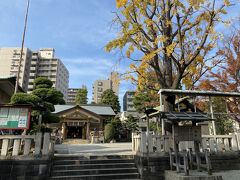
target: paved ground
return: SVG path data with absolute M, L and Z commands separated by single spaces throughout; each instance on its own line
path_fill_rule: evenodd
M 222 171 L 213 173 L 213 175 L 218 176 L 222 176 L 223 178 L 223 180 L 240 180 L 240 170 L 233 170 L 229 171 Z M 202 178 L 203 180 L 205 176 L 208 176 L 206 172 L 199 172 L 195 170 L 193 171 L 192 169 L 190 172 L 190 176 L 192 177 L 197 176 L 201 176 Z M 172 173 L 175 174 L 184 176 L 183 172 L 182 174 L 181 172 L 180 174 L 173 171 Z M 170 170 L 169 172 L 171 172 Z
M 232 170 L 230 171 L 223 171 L 215 173 L 216 174 L 222 175 L 223 179 L 224 180 L 240 180 L 240 170 Z
M 55 147 L 55 154 L 68 154 L 81 155 L 85 155 L 89 156 L 90 155 L 94 156 L 101 155 L 131 155 L 133 154 L 131 150 L 131 143 L 105 143 L 103 144 L 56 144 Z

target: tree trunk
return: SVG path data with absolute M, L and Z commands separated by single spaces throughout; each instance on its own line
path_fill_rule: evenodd
M 169 96 L 163 96 L 163 102 L 164 108 L 164 112 L 169 112 L 174 111 L 175 107 L 175 95 L 171 95 Z

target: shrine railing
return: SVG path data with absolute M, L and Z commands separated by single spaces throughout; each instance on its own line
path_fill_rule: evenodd
M 207 149 L 211 152 L 216 152 L 221 151 L 219 152 L 232 151 L 236 151 L 240 150 L 239 147 L 239 140 L 240 134 L 232 134 L 230 135 L 203 135 L 202 138 L 202 149 Z
M 200 149 L 202 153 L 203 151 L 207 149 L 210 153 L 221 152 L 239 151 L 240 149 L 240 133 L 234 133 L 230 135 L 202 135 L 202 141 L 200 144 Z M 149 153 L 160 152 L 169 152 L 169 150 L 171 142 L 171 137 L 169 136 L 162 136 L 149 134 L 148 146 L 149 148 L 148 149 Z M 142 133 L 138 134 L 133 133 L 132 138 L 132 151 L 137 152 L 147 152 L 147 138 L 146 133 Z M 193 142 L 185 141 L 179 143 L 179 151 L 182 151 L 188 149 L 192 149 L 194 152 L 194 146 Z
M 149 134 L 148 149 L 148 150 L 150 153 L 157 152 L 155 153 L 165 152 L 169 152 L 170 145 L 169 147 L 170 136 L 161 136 L 157 135 Z M 147 152 L 147 137 L 146 133 L 142 133 L 138 134 L 134 133 L 132 135 L 132 151 L 137 152 Z
M 54 151 L 54 142 L 51 138 L 50 133 L 46 133 L 42 134 L 43 133 L 38 133 L 35 135 L 1 135 L 0 138 L 0 158 L 13 157 L 23 156 L 23 157 L 51 155 Z

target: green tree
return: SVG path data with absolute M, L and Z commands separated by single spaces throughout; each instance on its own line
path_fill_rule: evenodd
M 54 105 L 59 104 L 64 104 L 65 102 L 63 98 L 63 94 L 59 91 L 52 87 L 53 83 L 48 79 L 43 77 L 39 77 L 34 80 L 34 89 L 31 94 L 23 93 L 18 93 L 14 94 L 11 98 L 11 104 L 30 104 L 33 106 L 33 110 L 31 116 L 32 116 L 32 120 L 31 127 L 35 126 L 35 128 L 37 123 L 38 125 L 39 114 L 43 114 L 42 122 L 45 123 L 59 122 L 59 118 L 50 113 L 56 109 L 54 109 Z M 44 129 L 44 127 L 37 127 L 40 129 Z
M 233 122 L 234 124 L 234 118 L 231 114 L 227 114 L 227 103 L 225 98 L 221 97 L 212 97 L 212 103 L 214 115 L 215 121 L 216 130 L 216 134 L 222 135 L 224 134 L 228 134 L 234 131 Z M 199 99 L 197 103 L 197 107 L 202 111 L 205 112 L 209 112 L 210 110 L 210 106 L 209 102 L 206 102 L 205 99 Z
M 178 89 L 183 82 L 188 89 L 192 81 L 198 80 L 201 75 L 209 69 L 213 67 L 209 58 L 211 52 L 216 46 L 216 42 L 222 36 L 214 29 L 219 23 L 224 22 L 222 16 L 227 13 L 225 8 L 232 4 L 227 0 L 143 0 L 117 0 L 117 6 L 119 9 L 114 20 L 117 24 L 119 31 L 117 37 L 106 45 L 106 51 L 110 51 L 114 49 L 119 49 L 126 52 L 126 57 L 134 62 L 129 67 L 133 70 L 128 73 L 134 72 L 138 74 L 138 84 L 143 87 L 146 77 L 146 70 L 150 68 L 154 71 L 157 78 L 158 83 L 161 88 L 174 89 Z M 173 110 L 174 106 L 174 98 L 170 101 L 164 101 L 165 110 Z M 194 73 L 195 80 L 192 79 Z
M 157 123 L 159 122 L 150 122 L 149 127 L 150 131 L 154 131 L 155 133 L 160 134 L 161 132 L 161 130 L 159 128 Z
M 63 94 L 59 91 L 52 87 L 53 83 L 48 79 L 44 77 L 39 77 L 34 80 L 34 89 L 32 92 L 32 94 L 38 97 L 42 100 L 42 103 L 40 105 L 43 112 L 43 122 L 46 123 L 51 123 L 51 120 L 57 121 L 56 120 L 51 113 L 52 112 L 55 110 L 54 107 L 54 105 L 59 104 L 65 104 L 65 102 L 63 98 Z
M 37 96 L 32 94 L 22 93 L 17 93 L 15 94 L 11 97 L 10 105 L 11 104 L 31 104 L 32 106 L 36 106 L 43 101 L 42 100 L 42 99 Z
M 121 130 L 122 126 L 122 124 L 119 117 L 115 116 L 117 117 L 112 118 L 111 123 L 114 127 L 116 131 L 116 133 L 120 132 L 118 131 Z
M 127 116 L 127 120 L 125 120 L 124 124 L 123 124 L 125 128 L 125 133 L 126 139 L 127 141 L 131 141 L 131 136 L 133 131 L 134 132 L 138 130 L 138 123 L 137 125 L 138 120 L 135 118 L 134 118 L 131 114 Z
M 158 94 L 156 93 L 152 93 L 154 94 L 146 93 L 149 91 L 144 91 L 146 92 L 136 92 L 133 99 L 133 103 L 135 108 L 137 112 L 144 112 L 146 108 L 151 108 L 155 107 L 159 105 L 159 101 Z
M 127 120 L 125 122 L 126 129 L 131 132 L 136 131 L 138 128 L 137 122 L 138 120 L 131 115 L 128 115 Z
M 101 102 L 102 104 L 111 105 L 115 113 L 121 112 L 120 111 L 120 105 L 118 97 L 113 91 L 114 90 L 109 89 L 105 91 L 104 91 L 101 98 Z
M 116 117 L 112 118 L 110 123 L 112 124 L 115 130 L 114 137 L 115 140 L 117 141 L 121 141 L 120 137 L 121 139 L 122 129 L 123 131 L 123 126 L 122 122 L 121 122 L 119 117 L 115 116 Z
M 35 89 L 42 88 L 51 88 L 53 84 L 52 81 L 44 77 L 39 77 L 35 79 L 34 82 L 34 87 Z
M 87 96 L 88 92 L 87 88 L 86 87 L 82 87 L 84 88 L 80 88 L 77 92 L 76 99 L 76 104 L 87 104 L 88 100 Z
M 226 112 L 226 103 L 224 98 L 216 97 L 214 97 L 213 99 L 212 97 L 213 111 L 216 113 L 214 116 L 216 120 L 215 122 L 216 128 L 216 133 L 221 135 L 224 134 L 228 134 L 233 132 L 234 130 L 233 126 L 233 122 L 234 122 L 228 114 L 217 114 L 218 113 L 222 113 Z

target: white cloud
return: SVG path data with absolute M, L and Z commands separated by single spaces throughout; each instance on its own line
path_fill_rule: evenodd
M 103 67 L 111 67 L 115 64 L 114 63 L 113 61 L 109 59 L 105 59 L 96 57 L 92 58 L 88 57 L 82 57 L 78 58 L 63 58 L 65 63 L 68 64 L 79 65 L 83 65 L 87 66 L 91 65 L 92 67 L 92 65 L 96 66 L 101 65 Z
M 102 78 L 107 78 L 112 70 L 114 66 L 114 62 L 112 60 L 99 58 L 93 58 L 83 57 L 81 58 L 70 59 L 68 58 L 63 58 L 64 63 L 68 69 L 70 74 L 70 78 L 72 78 L 81 76 L 81 78 L 93 78 L 97 79 Z

